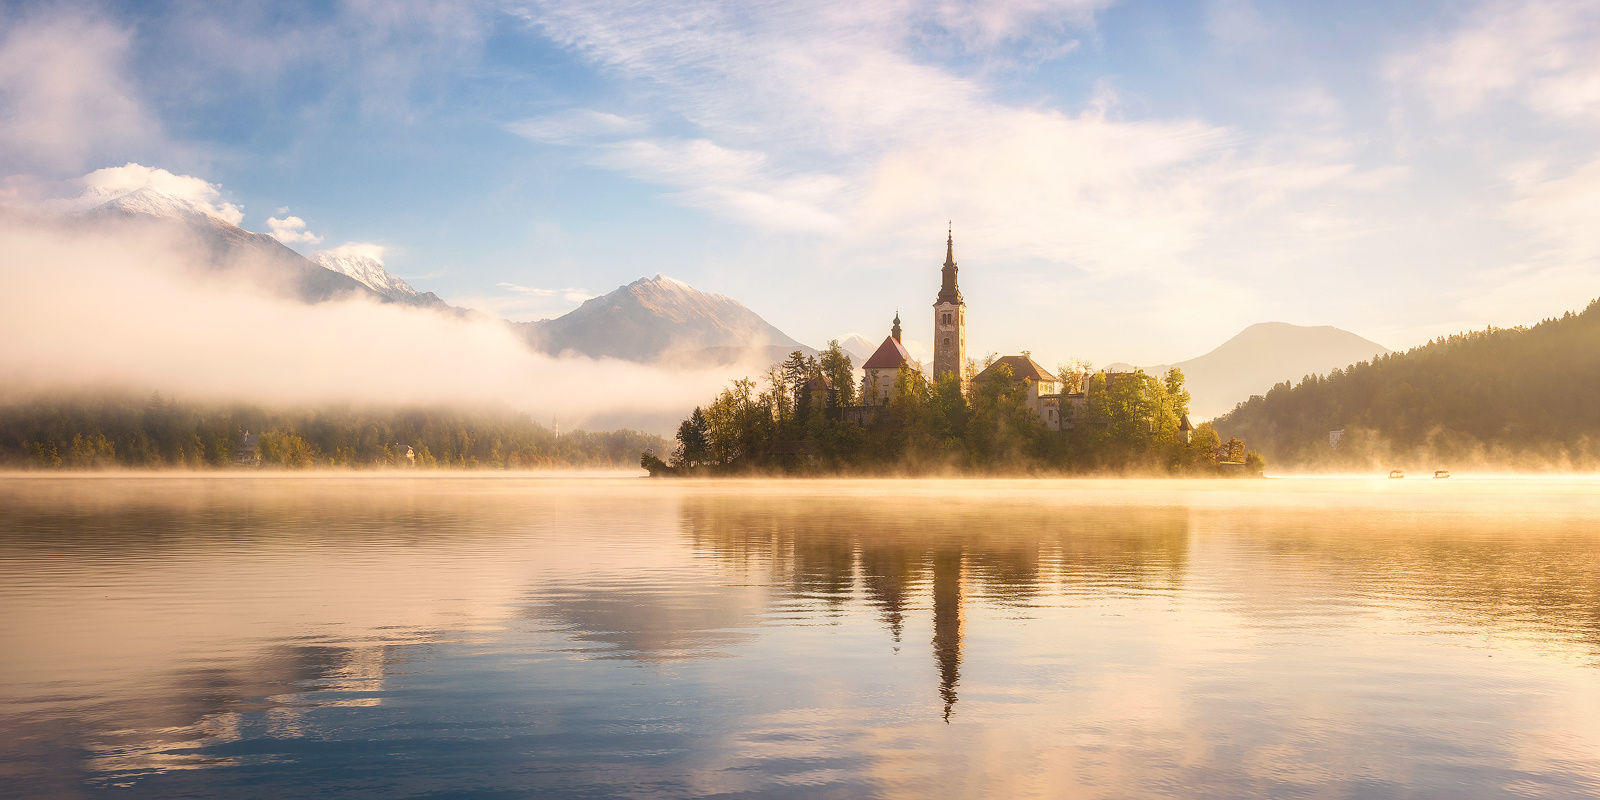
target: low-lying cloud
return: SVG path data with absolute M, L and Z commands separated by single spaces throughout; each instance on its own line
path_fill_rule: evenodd
M 215 268 L 182 238 L 159 232 L 89 232 L 0 216 L 0 335 L 8 344 L 0 352 L 0 400 L 54 391 L 116 390 L 157 391 L 184 399 L 290 404 L 330 403 L 503 405 L 567 425 L 629 425 L 658 430 L 715 392 L 730 377 L 727 370 L 686 371 L 618 361 L 546 356 L 533 352 L 500 320 L 459 317 L 362 298 L 307 305 L 273 295 Z

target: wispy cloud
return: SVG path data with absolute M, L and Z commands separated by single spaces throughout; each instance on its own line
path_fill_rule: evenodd
M 1551 117 L 1600 122 L 1600 6 L 1583 0 L 1539 0 L 1508 2 L 1498 0 L 1476 8 L 1463 26 L 1428 42 L 1421 47 L 1394 59 L 1390 66 L 1391 78 L 1402 85 L 1419 89 L 1435 110 L 1451 116 L 1479 111 L 1496 102 L 1512 103 Z
M 544 318 L 558 315 L 596 296 L 592 291 L 579 287 L 560 288 L 529 286 L 501 280 L 495 284 L 496 292 L 490 293 L 471 294 L 453 298 L 455 303 L 489 312 L 498 316 L 513 319 Z
M 127 32 L 80 13 L 20 13 L 14 7 L 0 37 L 0 172 L 81 169 L 97 157 L 124 155 L 127 148 L 155 143 L 161 139 L 161 125 L 148 111 L 128 77 L 126 64 L 130 43 Z
M 554 144 L 588 143 L 639 134 L 646 129 L 645 123 L 639 120 L 593 109 L 569 109 L 564 111 L 539 117 L 530 118 L 506 124 L 506 130 L 533 141 Z
M 934 33 L 972 50 L 1037 34 L 1092 27 L 1098 2 L 967 5 L 862 3 L 818 9 L 808 4 L 773 3 L 750 15 L 738 4 L 546 3 L 529 6 L 523 14 L 538 29 L 686 117 L 698 135 L 668 136 L 656 131 L 586 143 L 568 138 L 591 163 L 667 188 L 668 198 L 770 230 L 808 231 L 861 241 L 925 242 L 937 221 L 956 217 L 967 234 L 998 245 L 990 258 L 1043 258 L 1091 270 L 1174 269 L 1221 219 L 1240 213 L 1260 214 L 1268 199 L 1330 186 L 1358 192 L 1357 169 L 1340 159 L 1250 151 L 1231 130 L 1196 119 L 1130 120 L 1117 116 L 1115 96 L 1104 93 L 1080 112 L 1001 103 L 981 81 L 919 59 L 913 48 Z

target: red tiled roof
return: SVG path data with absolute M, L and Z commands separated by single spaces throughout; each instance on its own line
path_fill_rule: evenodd
M 892 336 L 888 336 L 880 346 L 862 366 L 863 369 L 897 369 L 912 362 L 911 356 L 904 346 Z
M 1029 356 L 1005 356 L 997 359 L 976 376 L 975 380 L 981 380 L 995 372 L 1000 365 L 1004 364 L 1010 367 L 1014 379 L 1042 381 L 1040 380 L 1057 381 L 1058 377 L 1052 374 L 1045 368 L 1034 361 Z

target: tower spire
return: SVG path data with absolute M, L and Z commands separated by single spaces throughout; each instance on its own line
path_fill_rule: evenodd
M 947 256 L 942 268 L 942 282 L 937 302 L 946 302 L 958 304 L 962 304 L 963 302 L 957 283 L 958 268 L 953 253 L 953 237 L 952 228 L 947 227 Z
M 900 342 L 902 338 L 902 332 L 901 321 L 897 309 L 893 320 L 891 332 L 892 337 L 896 342 Z
M 940 290 L 934 303 L 934 343 L 933 376 L 936 380 L 945 373 L 955 374 L 965 390 L 966 372 L 965 367 L 965 306 L 957 281 L 958 268 L 954 257 L 953 242 L 953 224 L 947 220 L 946 258 L 942 268 L 942 281 Z

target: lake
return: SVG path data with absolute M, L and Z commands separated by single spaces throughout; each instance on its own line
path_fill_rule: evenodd
M 1593 797 L 1600 793 L 1600 481 L 1585 479 L 1273 479 L 1258 481 L 651 481 L 619 477 L 148 476 L 0 477 L 0 796 L 11 797 L 674 797 Z

